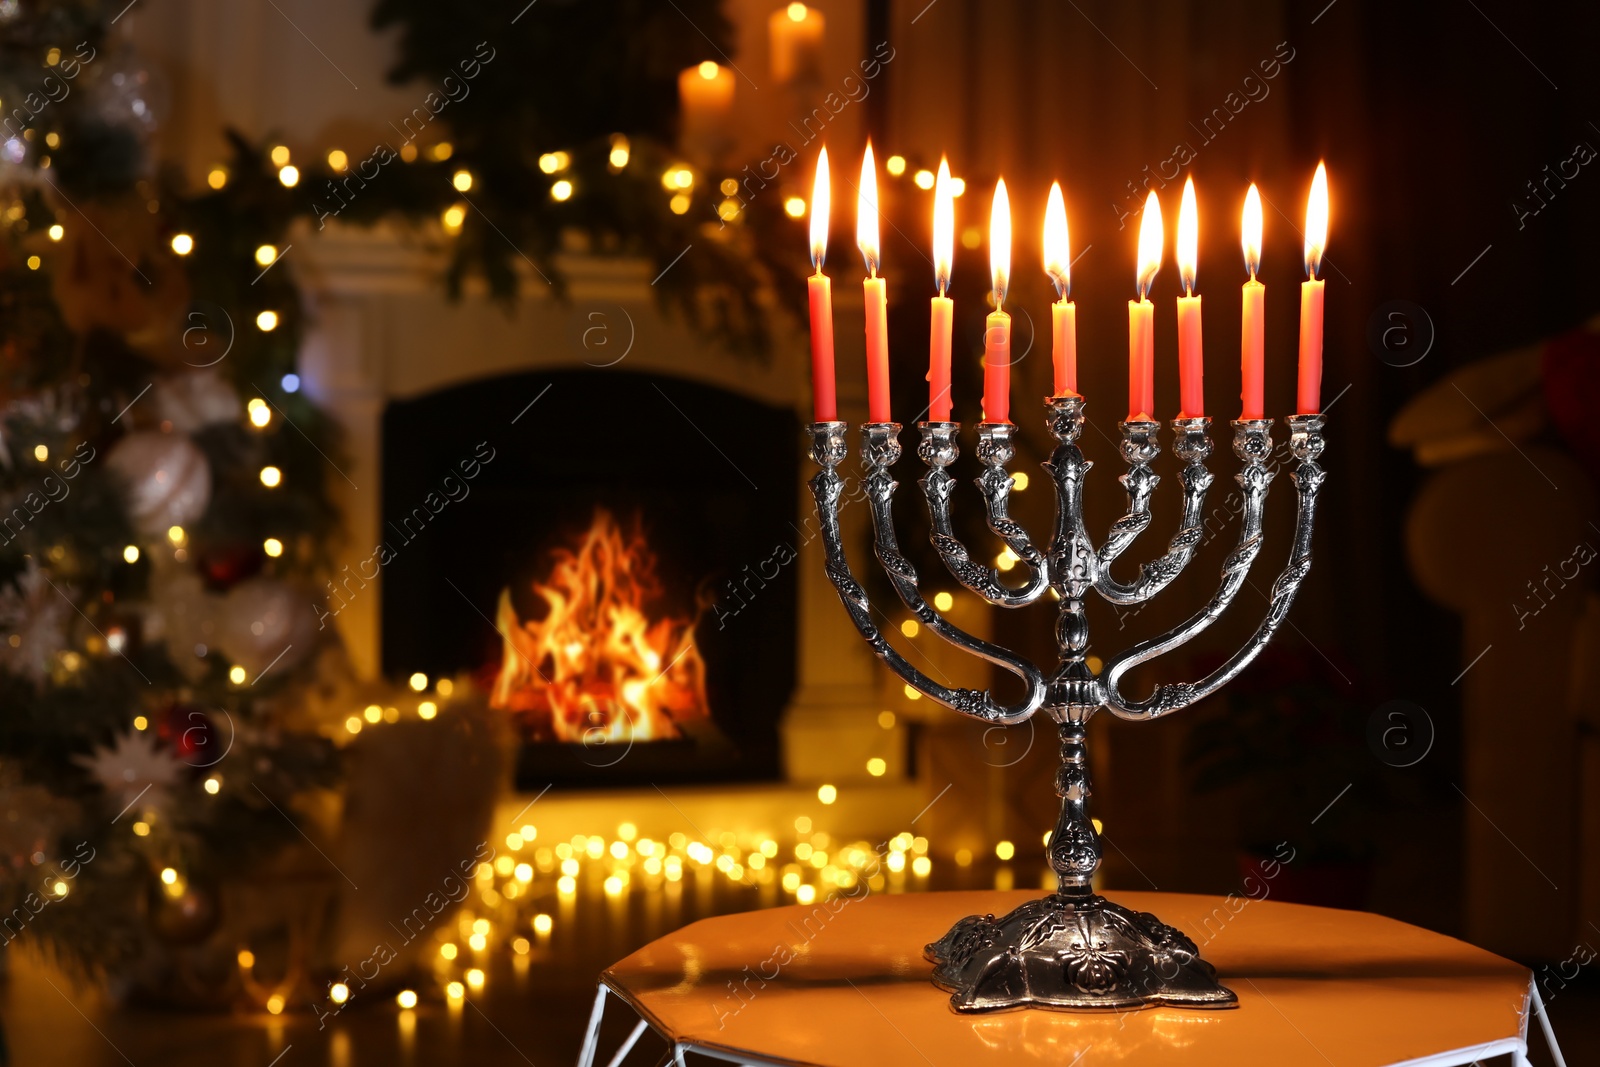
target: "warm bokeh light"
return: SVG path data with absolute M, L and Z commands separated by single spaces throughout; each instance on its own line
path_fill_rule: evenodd
M 291 157 L 290 150 L 287 146 L 280 144 L 273 147 L 270 151 L 270 158 L 273 164 L 280 167 L 288 163 Z
M 261 484 L 269 488 L 274 488 L 281 484 L 282 478 L 282 471 L 276 466 L 267 465 L 260 469 L 259 476 Z
M 283 543 L 279 539 L 270 537 L 264 540 L 263 545 L 263 550 L 268 557 L 277 558 L 282 556 L 284 549 Z
M 876 277 L 880 261 L 878 202 L 875 161 L 870 140 L 864 152 L 859 186 L 857 222 L 857 242 L 870 276 Z
M 420 692 L 424 691 L 428 686 L 428 678 L 426 674 L 421 672 L 411 674 L 408 680 L 408 684 L 413 691 Z
M 902 156 L 897 154 L 891 156 L 886 160 L 885 167 L 890 176 L 899 177 L 903 175 L 907 167 L 907 160 Z
M 286 165 L 279 170 L 278 175 L 281 184 L 286 187 L 291 188 L 297 185 L 299 181 L 300 175 L 298 168 L 292 165 Z
M 1315 172 L 1307 204 L 1305 232 L 1305 262 L 1308 275 L 1315 278 L 1325 249 L 1329 222 L 1329 196 L 1325 163 L 1319 162 Z
M 194 247 L 194 241 L 192 236 L 186 233 L 178 233 L 171 238 L 170 246 L 175 254 L 182 256 L 186 256 L 192 252 Z
M 566 179 L 561 179 L 551 185 L 551 197 L 558 202 L 563 202 L 571 198 L 574 190 L 573 183 Z
M 807 203 L 802 197 L 791 196 L 784 199 L 784 211 L 791 218 L 799 219 L 805 216 L 807 208 Z
M 990 224 L 990 258 L 992 289 L 996 310 L 1002 308 L 1008 287 L 1011 255 L 1011 229 L 1009 200 L 1003 177 L 997 181 L 992 205 Z
M 1255 183 L 1251 183 L 1247 191 L 1242 214 L 1241 225 L 1242 246 L 1246 265 L 1250 278 L 1254 280 L 1260 265 L 1263 236 L 1263 218 L 1260 194 Z
M 1197 272 L 1198 243 L 1198 225 L 1197 206 L 1192 177 L 1188 177 L 1184 185 L 1180 205 L 1175 246 L 1175 256 L 1181 281 L 1186 295 L 1193 295 Z
M 63 226 L 59 224 L 52 224 L 47 231 L 50 241 L 58 242 L 63 239 L 65 231 Z
M 950 174 L 947 159 L 941 158 L 935 181 L 935 195 L 933 229 L 933 245 L 936 287 L 940 296 L 944 296 L 949 285 L 953 264 L 954 230 L 954 199 L 951 188 Z
M 1164 233 L 1159 198 L 1152 190 L 1147 197 L 1140 226 L 1138 245 L 1137 276 L 1136 281 L 1139 298 L 1143 300 L 1147 297 L 1156 275 L 1160 268 L 1164 241 Z
M 916 172 L 913 177 L 914 184 L 920 189 L 927 190 L 934 188 L 935 182 L 935 176 L 933 172 L 925 169 L 921 169 Z
M 471 173 L 464 169 L 456 171 L 452 177 L 452 184 L 455 189 L 460 192 L 467 192 L 471 190 L 473 186 L 473 177 Z
M 278 249 L 273 244 L 261 244 L 255 251 L 254 256 L 257 264 L 264 267 L 270 265 L 277 259 Z
M 125 561 L 130 564 L 137 562 L 140 557 L 140 549 L 135 545 L 129 544 L 123 548 L 123 557 Z
M 328 165 L 332 170 L 339 171 L 344 171 L 348 165 L 348 154 L 341 149 L 335 148 L 329 151 L 326 158 Z
M 627 167 L 631 153 L 631 148 L 629 140 L 625 135 L 616 134 L 611 137 L 611 146 L 608 159 L 611 169 L 619 171 Z
M 1059 298 L 1066 299 L 1070 292 L 1070 248 L 1068 224 L 1060 182 L 1053 182 L 1048 195 L 1043 234 L 1043 267 L 1055 287 Z
M 228 171 L 222 167 L 213 167 L 209 172 L 207 176 L 207 183 L 210 188 L 214 190 L 220 190 L 225 187 L 228 180 Z
M 824 264 L 829 227 L 829 216 L 831 205 L 831 182 L 827 152 L 824 146 L 819 153 L 814 181 L 809 231 L 813 269 L 820 272 Z
M 820 802 L 825 805 L 831 805 L 836 801 L 838 794 L 837 788 L 830 784 L 822 784 L 817 791 L 817 795 Z
M 413 990 L 409 989 L 405 989 L 397 993 L 396 1002 L 401 1009 L 412 1009 L 416 1007 L 418 1003 L 418 994 Z
M 707 60 L 700 63 L 698 67 L 698 72 L 701 78 L 708 81 L 712 81 L 717 78 L 719 67 L 714 61 Z
M 264 332 L 270 332 L 276 328 L 279 323 L 279 317 L 275 311 L 269 310 L 263 310 L 256 318 L 255 322 L 258 329 Z
M 788 5 L 786 10 L 788 18 L 792 21 L 798 23 L 804 21 L 807 15 L 807 8 L 805 4 L 797 1 Z

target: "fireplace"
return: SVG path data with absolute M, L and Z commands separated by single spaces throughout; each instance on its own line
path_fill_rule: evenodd
M 511 721 L 521 738 L 518 784 L 620 785 L 772 779 L 780 773 L 779 721 L 796 682 L 796 578 L 794 551 L 799 476 L 793 445 L 800 429 L 792 410 L 682 379 L 612 369 L 511 373 L 389 402 L 382 417 L 382 525 L 392 556 L 383 568 L 381 668 L 386 675 L 467 676 Z

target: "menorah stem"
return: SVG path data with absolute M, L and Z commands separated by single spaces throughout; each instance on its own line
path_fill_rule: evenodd
M 1086 721 L 1075 717 L 1059 723 L 1061 764 L 1056 775 L 1056 791 L 1062 802 L 1059 816 L 1049 842 L 1049 862 L 1057 877 L 1059 893 L 1075 897 L 1090 895 L 1092 879 L 1101 860 L 1100 838 L 1087 811 L 1087 802 L 1092 793 L 1085 743 Z

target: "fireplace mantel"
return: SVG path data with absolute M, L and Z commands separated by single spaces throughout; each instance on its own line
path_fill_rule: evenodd
M 343 426 L 345 462 L 332 482 L 345 516 L 346 549 L 380 542 L 381 419 L 386 404 L 467 382 L 529 371 L 617 367 L 708 384 L 777 406 L 793 406 L 802 422 L 809 420 L 809 362 L 802 329 L 779 328 L 772 358 L 764 361 L 717 349 L 656 307 L 650 264 L 638 260 L 572 253 L 558 260 L 569 284 L 565 301 L 552 297 L 531 264 L 524 264 L 522 296 L 510 307 L 497 304 L 479 284 L 453 302 L 444 291 L 445 250 L 439 232 L 381 227 L 368 230 L 331 225 L 319 233 L 309 227 L 294 235 L 286 259 L 304 286 L 310 325 L 300 369 L 304 387 Z M 836 596 L 823 571 L 820 544 L 800 544 L 797 687 L 784 723 L 785 768 L 791 781 L 860 781 L 870 756 L 891 756 L 904 737 L 878 728 L 874 700 L 881 687 L 870 652 L 841 619 Z M 368 679 L 380 673 L 380 600 L 367 596 L 348 605 L 335 619 L 355 670 Z M 839 336 L 860 335 L 860 309 L 842 300 L 836 309 Z M 559 396 L 530 393 L 523 414 L 537 420 L 539 403 L 560 403 Z M 842 404 L 860 406 L 847 373 L 840 374 Z M 716 432 L 714 427 L 683 427 L 686 441 Z M 864 536 L 863 515 L 846 516 L 853 536 Z M 802 490 L 799 515 L 810 514 L 810 496 Z M 712 442 L 721 452 L 733 451 L 738 442 Z M 679 417 L 663 405 L 663 426 Z

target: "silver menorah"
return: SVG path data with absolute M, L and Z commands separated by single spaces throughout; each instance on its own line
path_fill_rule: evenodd
M 890 470 L 901 456 L 898 422 L 869 422 L 861 426 L 864 485 L 872 514 L 874 550 L 899 598 L 923 625 L 950 643 L 1021 678 L 1027 693 L 1016 703 L 1002 706 L 990 692 L 947 687 L 926 676 L 890 646 L 845 555 L 838 517 L 843 481 L 836 469 L 848 453 L 845 421 L 811 424 L 811 456 L 821 468 L 810 481 L 825 545 L 827 571 L 856 627 L 877 655 L 909 686 L 945 706 L 990 724 L 1019 724 L 1042 708 L 1059 726 L 1061 764 L 1054 783 L 1062 805 L 1047 848 L 1058 891 L 997 918 L 993 915 L 965 917 L 925 950 L 936 985 L 951 992 L 951 1007 L 967 1013 L 1035 1005 L 1065 1009 L 1114 1009 L 1161 1003 L 1193 1007 L 1232 1007 L 1238 1001 L 1187 936 L 1153 916 L 1117 905 L 1092 890 L 1092 879 L 1101 861 L 1100 837 L 1086 810 L 1091 791 L 1085 746 L 1087 720 L 1102 707 L 1128 720 L 1149 720 L 1189 706 L 1217 691 L 1250 664 L 1280 626 L 1309 567 L 1316 500 L 1325 473 L 1317 461 L 1324 447 L 1321 414 L 1288 418 L 1299 512 L 1289 562 L 1275 581 L 1264 618 L 1242 649 L 1200 681 L 1157 685 L 1146 700 L 1128 699 L 1118 689 L 1125 672 L 1187 643 L 1219 618 L 1244 585 L 1263 544 L 1263 516 L 1273 471 L 1272 419 L 1233 421 L 1242 503 L 1239 538 L 1222 566 L 1220 587 L 1202 609 L 1168 632 L 1105 659 L 1099 674 L 1088 665 L 1089 631 L 1084 606 L 1089 589 L 1115 605 L 1140 605 L 1171 583 L 1194 555 L 1205 534 L 1203 508 L 1212 477 L 1205 465 L 1212 451 L 1207 417 L 1173 419 L 1173 452 L 1180 461 L 1185 503 L 1178 530 L 1163 553 L 1127 584 L 1112 577 L 1112 565 L 1151 522 L 1150 503 L 1159 478 L 1150 467 L 1159 452 L 1157 421 L 1120 422 L 1128 509 L 1097 550 L 1085 530 L 1081 496 L 1091 465 L 1077 444 L 1084 422 L 1084 398 L 1075 395 L 1046 399 L 1048 429 L 1057 443 L 1046 466 L 1056 487 L 1055 525 L 1048 551 L 1041 551 L 1008 512 L 1015 425 L 980 422 L 977 449 L 988 525 L 1026 568 L 1026 581 L 1014 588 L 1001 583 L 998 573 L 977 563 L 952 530 L 951 506 L 959 422 L 921 422 L 919 455 L 929 470 L 921 480 L 934 546 L 955 580 L 993 605 L 1018 609 L 1053 589 L 1059 603 L 1055 632 L 1059 663 L 1048 674 L 1025 658 L 955 627 L 921 596 L 917 572 L 900 550 L 890 505 L 897 485 Z

